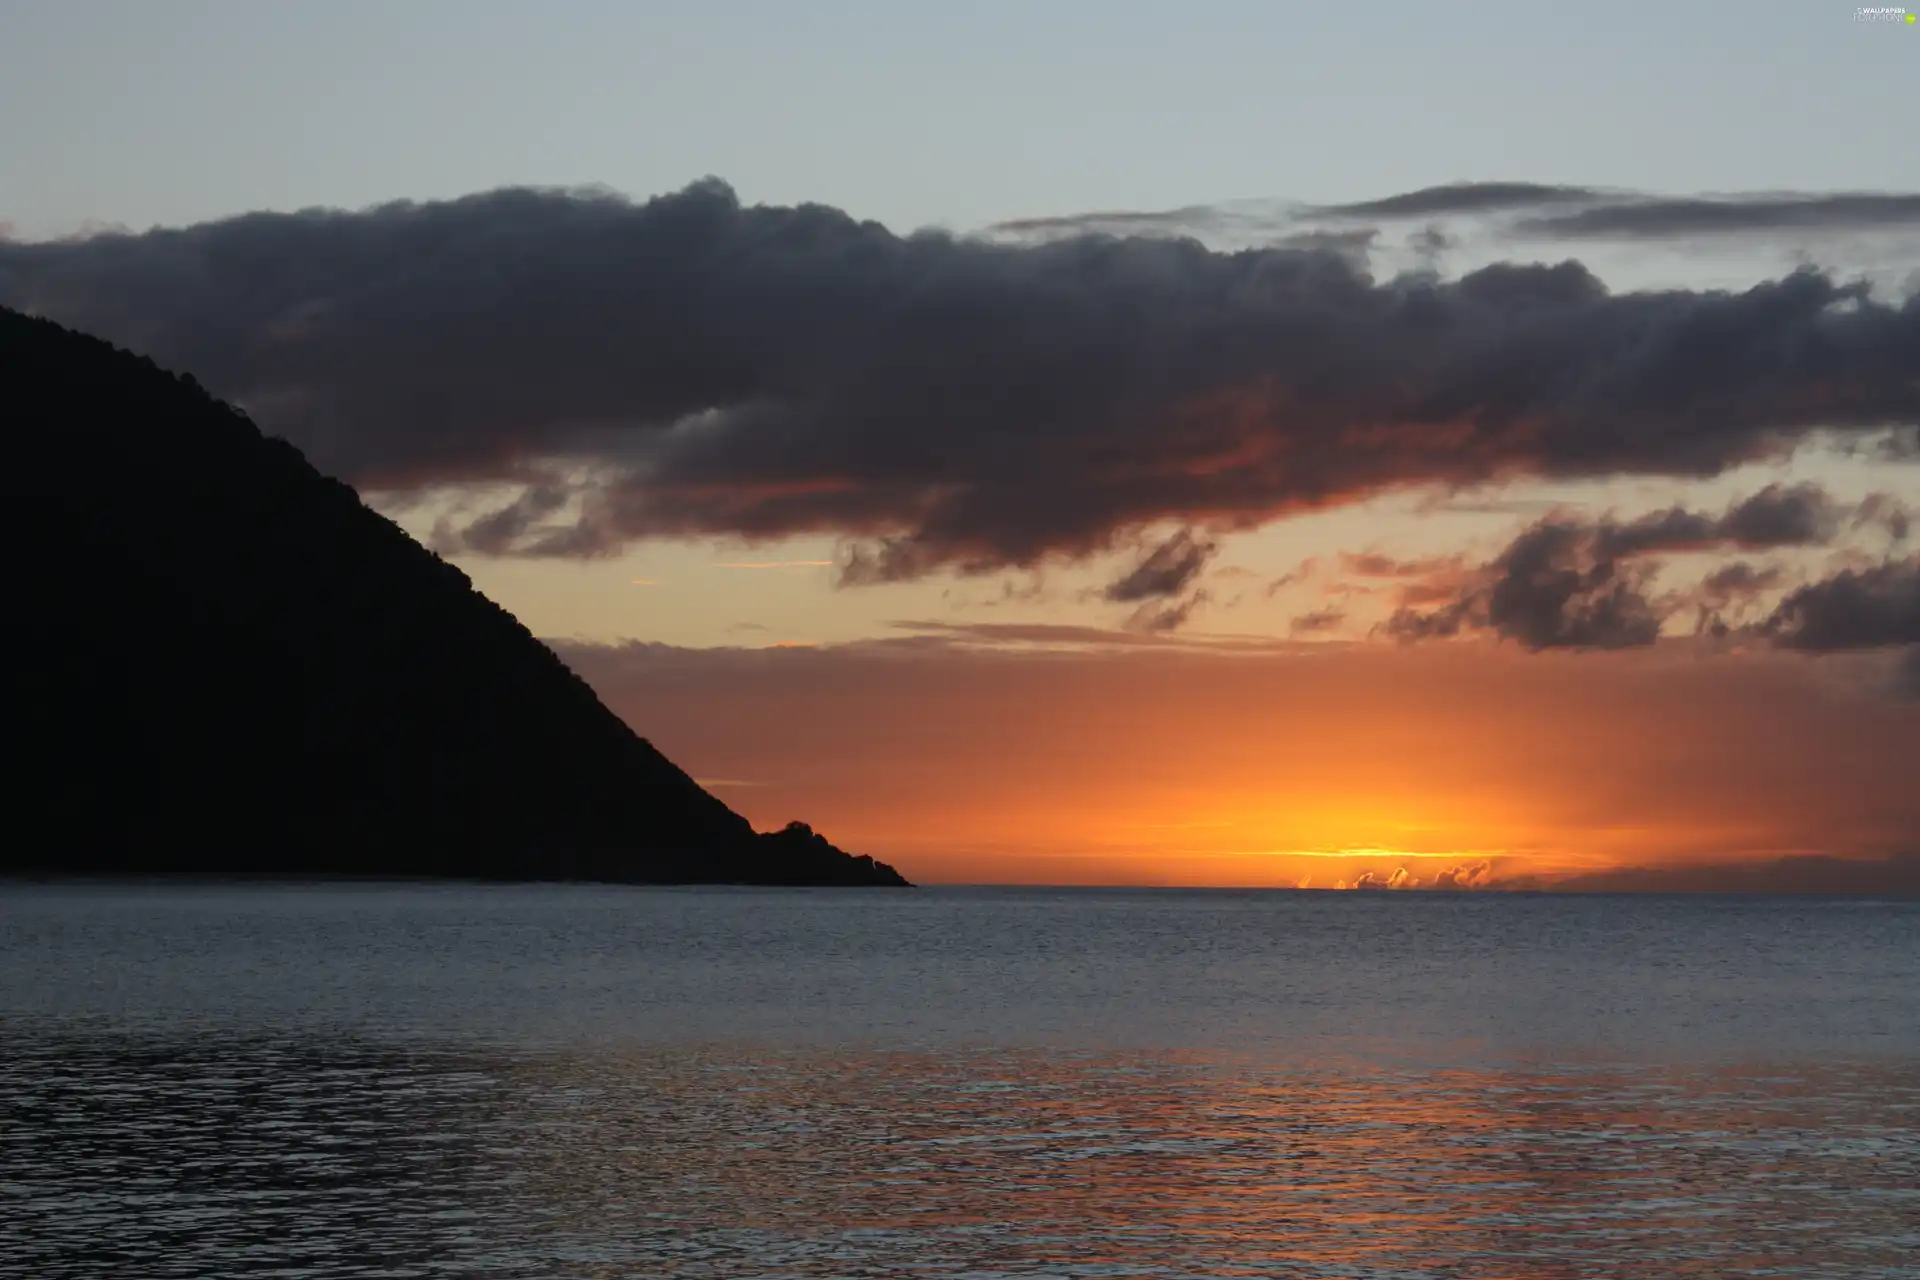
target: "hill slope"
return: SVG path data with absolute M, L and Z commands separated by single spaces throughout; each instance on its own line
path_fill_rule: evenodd
M 1 774 L 11 833 L 0 870 L 61 873 L 254 872 L 679 882 L 902 884 L 890 866 L 844 854 L 800 825 L 762 836 L 616 718 L 559 658 L 464 577 L 299 454 L 196 386 L 103 342 L 0 308 L 0 416 L 7 455 L 5 505 L 27 537 L 11 568 L 5 733 L 15 765 Z

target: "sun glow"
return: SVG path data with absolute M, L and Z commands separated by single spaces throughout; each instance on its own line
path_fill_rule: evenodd
M 1863 703 L 1836 697 L 1782 659 L 1710 667 L 1659 653 L 1562 661 L 1470 647 L 1384 653 L 1358 646 L 1303 659 L 1117 654 L 1057 656 L 927 653 L 921 648 L 776 650 L 758 646 L 666 660 L 650 649 L 600 656 L 590 672 L 620 710 L 706 777 L 779 780 L 779 785 L 728 789 L 728 803 L 766 830 L 801 815 L 842 847 L 885 859 L 919 883 L 1178 885 L 1320 889 L 1399 885 L 1521 887 L 1625 867 L 1705 865 L 1798 848 L 1865 856 L 1910 832 L 1920 805 L 1908 783 L 1914 727 L 1910 704 Z
M 1370 847 L 1351 847 L 1335 850 L 1294 849 L 1238 852 L 1227 856 L 1290 858 L 1363 859 L 1391 861 L 1431 859 L 1456 861 L 1508 856 L 1505 850 L 1477 851 L 1417 851 Z

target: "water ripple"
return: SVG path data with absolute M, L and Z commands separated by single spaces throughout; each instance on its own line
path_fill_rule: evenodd
M 1527 1072 L 1280 1069 L 1206 1054 L 772 1052 L 712 1045 L 680 1050 L 513 1053 L 326 1037 L 132 1036 L 13 1026 L 0 1072 L 0 1272 L 8 1276 L 1012 1277 L 1911 1276 L 1920 1238 L 1920 1071 L 1882 1066 L 1753 1070 L 1572 1067 Z

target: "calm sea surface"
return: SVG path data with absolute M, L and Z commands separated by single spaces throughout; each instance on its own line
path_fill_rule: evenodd
M 1920 903 L 1131 891 L 673 891 L 576 887 L 0 887 L 0 1277 L 1464 1277 L 1920 1277 Z

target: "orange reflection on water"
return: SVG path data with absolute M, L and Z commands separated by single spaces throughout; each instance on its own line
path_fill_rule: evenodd
M 1352 1275 L 1412 1272 L 1534 1278 L 1631 1274 L 1718 1277 L 1771 1267 L 1809 1271 L 1906 1265 L 1920 1201 L 1920 1141 L 1910 1119 L 1920 1101 L 1920 1070 L 1866 1068 L 1774 1076 L 1732 1071 L 1665 1073 L 1618 1068 L 1519 1072 L 1328 1069 L 1279 1071 L 1209 1058 L 953 1053 L 838 1057 L 796 1054 L 555 1062 L 539 1072 L 521 1170 L 571 1235 L 628 1242 L 657 1274 L 925 1275 L 1110 1273 L 1147 1276 Z

